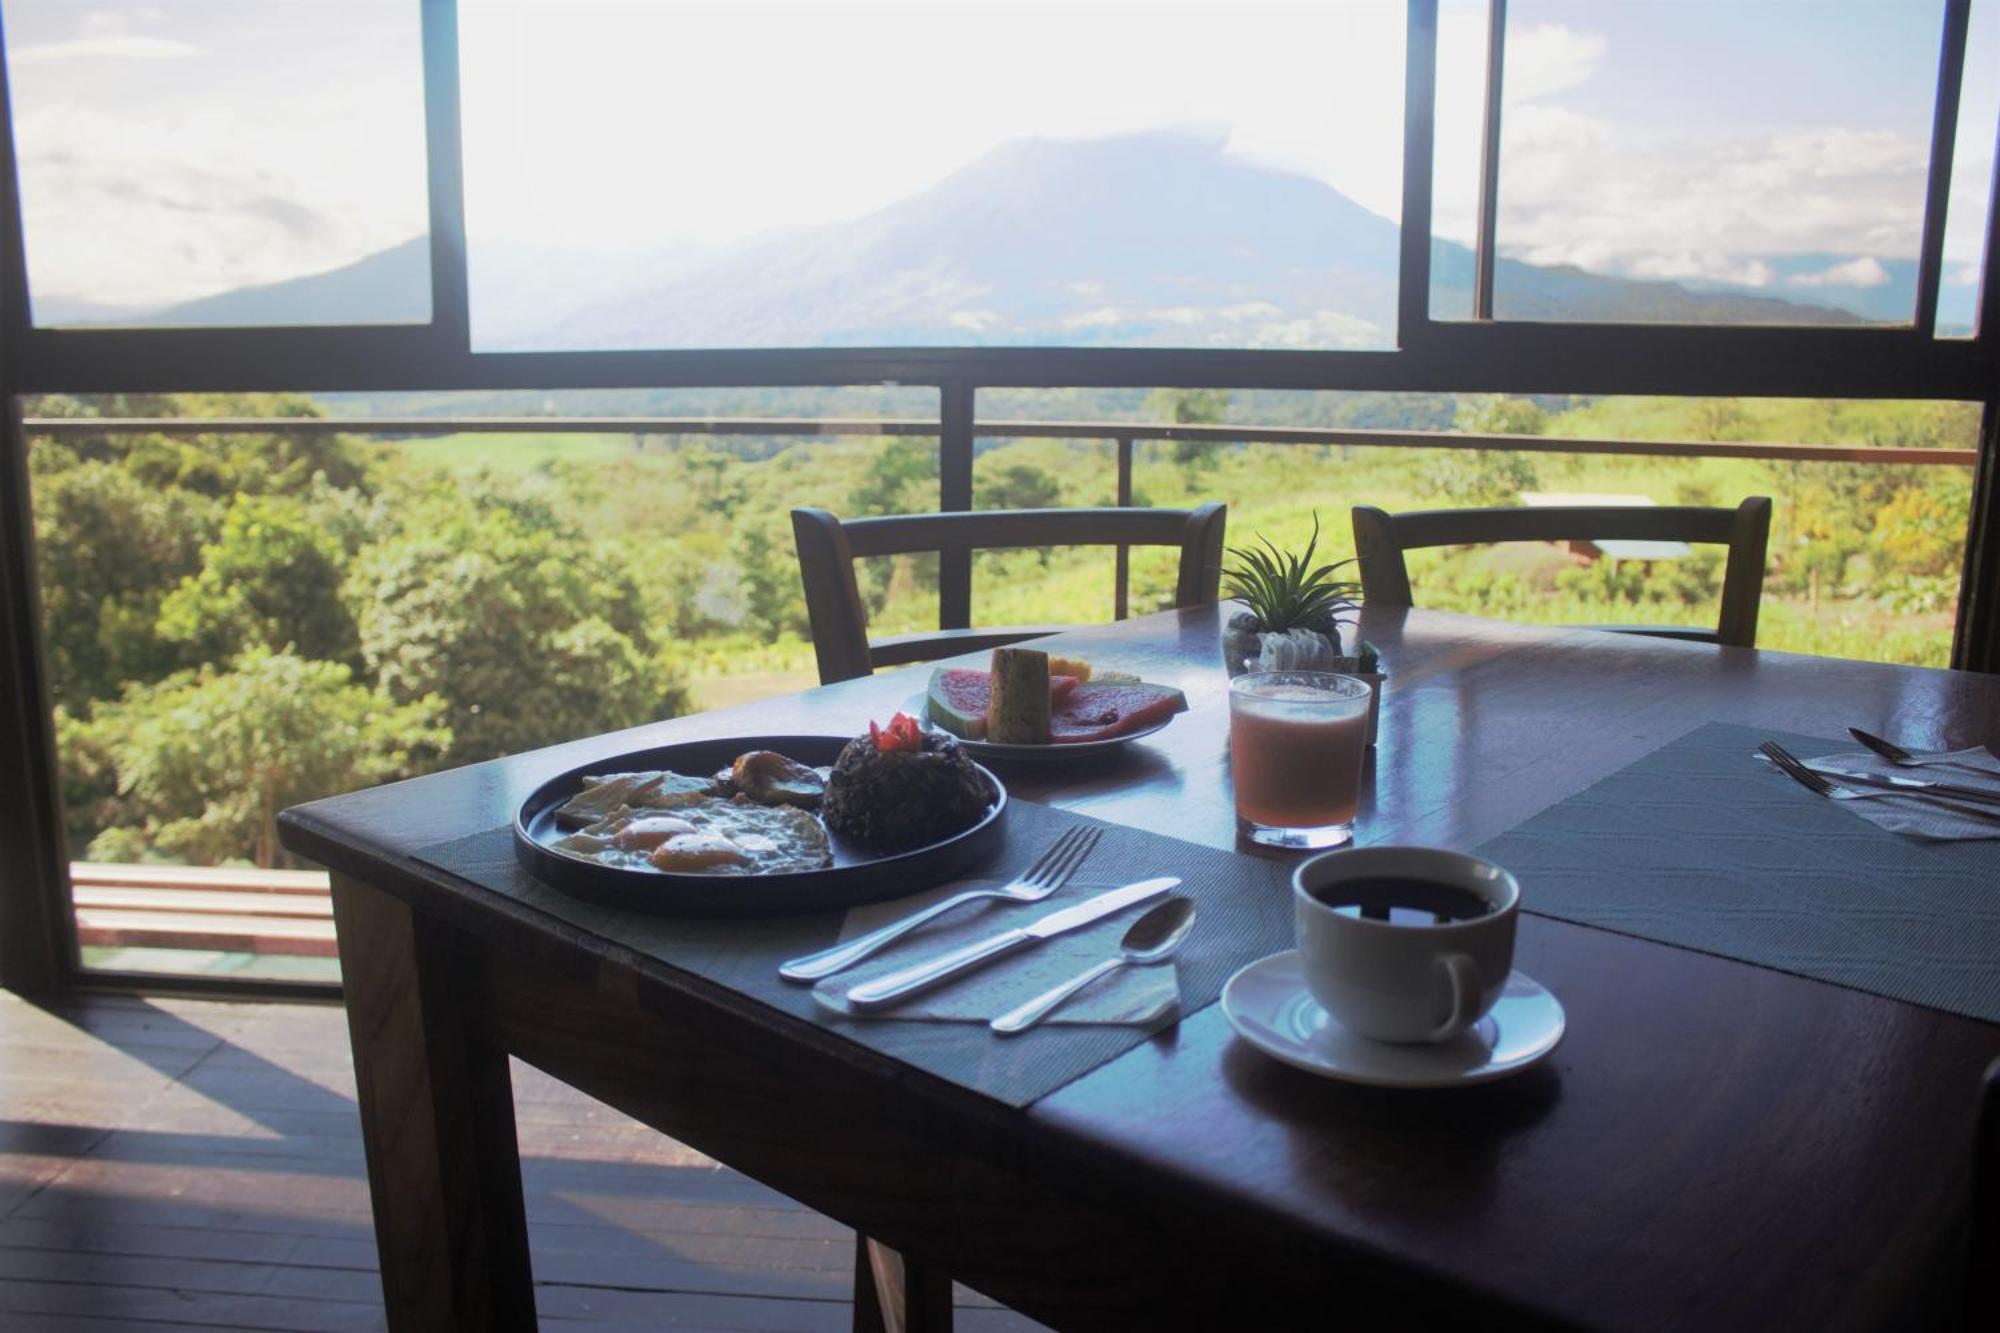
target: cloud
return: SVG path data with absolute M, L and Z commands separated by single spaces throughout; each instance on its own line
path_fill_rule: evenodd
M 1483 5 L 1476 10 L 1461 6 L 1447 8 L 1440 20 L 1435 153 L 1439 169 L 1434 183 L 1433 224 L 1436 233 L 1471 243 L 1477 227 L 1477 186 L 1485 109 L 1487 20 Z M 1582 33 L 1558 23 L 1511 27 L 1507 36 L 1503 120 L 1509 151 L 1509 176 L 1525 168 L 1514 160 L 1516 143 L 1531 141 L 1548 143 L 1565 138 L 1602 138 L 1610 127 L 1541 100 L 1586 84 L 1597 74 L 1610 48 L 1603 34 Z
M 1509 29 L 1497 239 L 1503 255 L 1539 265 L 1571 265 L 1596 273 L 1640 279 L 1769 287 L 1783 286 L 1770 258 L 1814 251 L 1882 259 L 1915 253 L 1920 235 L 1929 147 L 1923 136 L 1880 130 L 1769 124 L 1741 119 L 1718 128 L 1714 116 L 1682 122 L 1654 107 L 1638 107 L 1611 84 L 1620 63 L 1643 53 L 1613 49 L 1606 34 L 1548 23 Z M 1437 233 L 1469 243 L 1474 237 L 1485 16 L 1460 10 L 1440 32 L 1438 178 L 1433 220 Z M 1983 197 L 1953 212 L 1953 219 L 1984 216 Z M 1952 255 L 1977 253 L 1961 243 Z
M 69 41 L 28 46 L 9 53 L 9 61 L 11 65 L 26 66 L 109 60 L 132 61 L 161 61 L 194 58 L 209 54 L 204 48 L 179 40 L 135 35 L 108 34 Z
M 403 208 L 379 176 L 355 180 L 315 174 L 331 159 L 323 155 L 299 156 L 301 142 L 283 125 L 257 125 L 223 110 L 165 120 L 116 115 L 80 102 L 44 102 L 16 120 L 31 295 L 141 308 L 158 307 L 239 287 L 265 284 L 332 269 L 423 232 L 424 218 Z
M 1061 322 L 1061 326 L 1066 329 L 1084 329 L 1117 325 L 1125 321 L 1128 317 L 1126 313 L 1115 307 L 1101 307 L 1093 310 L 1065 317 Z
M 1680 250 L 1674 252 L 1641 255 L 1624 259 L 1621 271 L 1626 276 L 1646 280 L 1723 282 L 1755 288 L 1771 285 L 1776 275 L 1769 265 L 1760 260 L 1743 258 L 1715 250 L 1700 251 Z M 1617 267 L 1621 257 L 1612 252 L 1603 261 L 1607 267 Z
M 1788 285 L 1809 288 L 1831 286 L 1856 287 L 1875 287 L 1887 285 L 1891 280 L 1889 273 L 1878 260 L 1871 256 L 1864 256 L 1847 262 L 1836 263 L 1817 273 L 1794 275 L 1787 279 Z
M 1322 309 L 1294 318 L 1275 321 L 1257 328 L 1241 341 L 1240 345 L 1263 349 L 1312 348 L 1353 349 L 1372 349 L 1390 345 L 1385 332 L 1371 321 L 1342 312 Z M 1210 340 L 1218 345 L 1235 343 L 1237 333 L 1230 331 Z
M 1761 257 L 1816 251 L 1883 256 L 1915 254 L 1921 229 L 1928 146 L 1909 135 L 1834 129 L 1813 132 L 1643 133 L 1562 107 L 1524 107 L 1505 122 L 1498 234 L 1503 253 L 1539 264 L 1566 264 L 1622 276 L 1767 285 L 1773 279 Z
M 1594 75 L 1608 50 L 1608 40 L 1601 34 L 1577 32 L 1562 24 L 1538 24 L 1521 31 L 1511 30 L 1507 33 L 1504 93 L 1509 102 L 1527 102 L 1578 87 Z

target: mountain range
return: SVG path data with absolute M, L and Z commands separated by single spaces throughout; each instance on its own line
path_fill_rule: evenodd
M 1163 132 L 1078 141 L 1022 140 L 999 147 L 928 189 L 858 219 L 777 231 L 724 250 L 661 249 L 639 256 L 475 246 L 470 267 L 475 346 L 482 350 L 903 345 L 1029 345 L 1367 349 L 1393 346 L 1399 228 L 1321 181 L 1229 156 L 1216 140 Z M 1784 300 L 1755 290 L 1633 280 L 1500 259 L 1496 270 L 1495 309 L 1499 318 L 1755 324 L 1852 324 L 1901 318 L 1913 305 L 1913 264 L 1883 264 L 1869 285 L 1813 285 L 1810 300 Z M 429 315 L 426 243 L 416 239 L 328 273 L 214 296 L 120 322 L 178 326 L 421 321 Z M 1444 318 L 1469 312 L 1474 255 L 1467 247 L 1443 240 L 1433 244 L 1433 308 Z M 1780 279 L 1827 272 L 1843 257 L 1802 255 L 1770 261 Z

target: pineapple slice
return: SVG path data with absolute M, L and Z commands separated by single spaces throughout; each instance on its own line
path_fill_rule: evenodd
M 1050 675 L 1065 675 L 1075 677 L 1079 684 L 1091 682 L 1093 669 L 1088 660 L 1051 656 L 1049 662 Z

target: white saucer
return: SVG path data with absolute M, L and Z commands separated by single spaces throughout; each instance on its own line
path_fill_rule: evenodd
M 1220 996 L 1223 1012 L 1237 1033 L 1266 1054 L 1302 1070 L 1339 1080 L 1380 1087 L 1427 1088 L 1466 1085 L 1501 1078 L 1534 1066 L 1556 1049 L 1565 1031 L 1565 1013 L 1553 994 L 1518 970 L 1511 973 L 1493 1009 L 1468 1031 L 1445 1043 L 1411 1045 L 1387 1043 L 1358 1036 L 1334 1022 L 1304 988 L 1297 950 L 1286 950 L 1245 966 L 1231 977 Z

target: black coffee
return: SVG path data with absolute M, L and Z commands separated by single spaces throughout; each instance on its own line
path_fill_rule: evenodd
M 1421 926 L 1444 924 L 1487 916 L 1494 910 L 1488 900 L 1478 894 L 1453 885 L 1417 879 L 1383 876 L 1360 878 L 1314 888 L 1310 892 L 1315 899 L 1342 914 L 1399 925 Z

